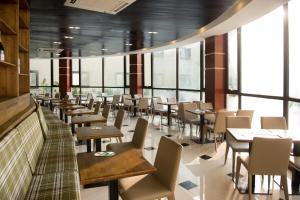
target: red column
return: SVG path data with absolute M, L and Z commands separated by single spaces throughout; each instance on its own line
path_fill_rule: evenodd
M 61 94 L 62 98 L 63 97 L 69 92 L 71 91 L 70 83 L 71 85 L 71 59 L 60 59 L 59 62 L 59 90 Z M 68 53 L 64 53 L 60 55 L 62 56 L 60 57 L 67 57 L 71 55 Z
M 143 55 L 141 54 L 131 54 L 133 55 L 129 55 L 130 71 L 130 93 L 131 95 L 136 94 L 143 94 L 142 82 L 143 78 L 142 80 L 143 75 L 142 70 L 143 65 L 142 58 Z
M 225 87 L 225 68 L 226 64 L 225 55 L 225 49 L 226 35 L 220 35 L 211 37 L 205 39 L 205 102 L 212 102 L 216 110 L 225 108 L 225 93 L 224 95 Z

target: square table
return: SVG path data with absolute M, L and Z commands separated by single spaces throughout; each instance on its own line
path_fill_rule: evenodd
M 71 122 L 72 129 L 72 133 L 76 132 L 75 131 L 75 124 L 79 124 L 80 125 L 85 124 L 85 126 L 90 126 L 91 123 L 102 122 L 106 122 L 107 120 L 106 118 L 101 115 L 87 115 L 83 116 L 76 116 L 72 117 Z
M 109 138 L 116 137 L 118 138 L 123 137 L 123 133 L 117 128 L 114 126 L 100 126 L 102 127 L 95 126 L 91 126 L 89 127 L 80 127 L 76 129 L 77 137 L 78 140 L 87 140 L 87 152 L 91 152 L 91 139 L 94 139 L 96 144 L 96 151 L 101 151 L 101 139 L 104 138 Z
M 144 158 L 134 149 L 130 149 L 122 152 L 116 152 L 115 151 L 116 155 L 109 157 L 98 157 L 94 156 L 94 153 L 81 153 L 77 154 L 78 167 L 79 171 L 80 183 L 83 185 L 92 184 L 102 182 L 109 182 L 109 200 L 118 200 L 118 179 L 145 174 L 154 173 L 157 169 L 152 165 Z
M 169 128 L 172 124 L 171 115 L 171 106 L 173 105 L 177 105 L 177 103 L 171 102 L 159 102 L 156 104 L 167 105 L 168 109 L 167 108 L 168 121 L 167 126 L 169 126 Z
M 74 116 L 87 115 L 94 114 L 94 111 L 87 108 L 83 109 L 70 110 L 65 112 L 65 123 L 68 123 L 68 116 L 72 116 L 70 117 Z

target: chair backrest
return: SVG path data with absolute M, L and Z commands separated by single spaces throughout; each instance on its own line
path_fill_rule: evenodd
M 177 176 L 180 162 L 182 149 L 182 146 L 176 142 L 163 136 L 161 138 L 159 143 L 154 165 L 157 169 L 155 173 L 156 176 L 160 181 L 163 185 L 172 191 L 174 191 L 176 183 Z
M 79 105 L 80 103 L 80 97 L 78 95 L 75 100 L 75 104 Z
M 234 112 L 232 111 L 219 111 L 216 113 L 216 117 L 214 127 L 214 132 L 217 133 L 222 133 L 226 132 L 226 117 L 230 116 L 234 116 Z
M 251 128 L 251 124 L 250 117 L 246 116 L 229 116 L 227 117 L 226 118 L 226 128 Z
M 291 149 L 292 139 L 288 138 L 259 138 L 257 137 L 253 139 L 251 153 L 250 151 L 249 166 L 249 171 L 253 174 L 276 175 L 286 175 L 289 162 L 289 156 Z
M 159 103 L 163 102 L 162 101 L 161 97 L 156 97 L 158 98 L 152 98 L 152 102 L 151 105 L 152 103 L 151 107 L 155 110 L 159 110 L 163 109 L 163 105 L 161 104 L 157 104 Z
M 95 100 L 91 98 L 89 101 L 88 106 L 87 105 L 88 109 L 92 109 L 93 107 L 94 101 Z
M 113 96 L 112 105 L 117 105 L 121 102 L 120 101 L 121 96 L 119 95 L 115 95 Z
M 261 128 L 264 129 L 282 129 L 286 130 L 287 129 L 287 125 L 285 117 L 261 117 Z
M 94 114 L 98 114 L 100 110 L 101 102 L 99 101 L 97 101 L 95 105 L 94 112 Z
M 183 115 L 183 119 L 184 121 L 191 120 L 197 118 L 197 115 L 196 115 L 192 113 L 187 111 L 188 110 L 194 110 L 198 108 L 196 103 L 183 103 L 183 111 L 184 109 Z
M 149 102 L 148 99 L 149 98 L 141 98 L 140 97 L 139 102 L 138 108 L 141 109 L 148 109 L 148 107 L 149 103 L 147 102 Z
M 213 110 L 213 104 L 209 102 L 199 102 L 199 109 L 204 110 Z
M 246 116 L 250 117 L 250 122 L 252 122 L 254 111 L 255 110 L 238 110 L 236 114 L 236 116 Z
M 55 92 L 54 98 L 59 99 L 60 99 L 60 93 L 58 91 L 56 94 Z
M 45 93 L 45 97 L 50 97 L 50 93 Z
M 132 98 L 131 95 L 123 95 L 123 101 L 124 105 L 133 105 L 132 99 L 131 101 L 130 98 Z
M 134 94 L 134 98 L 142 98 L 142 95 L 140 94 Z
M 146 135 L 148 125 L 148 121 L 142 118 L 138 118 L 136 125 L 134 134 L 132 140 L 133 145 L 138 149 L 142 149 L 143 148 Z
M 124 116 L 125 113 L 123 109 L 119 109 L 117 113 L 116 120 L 115 118 L 114 126 L 120 130 L 122 127 Z
M 102 112 L 102 116 L 106 118 L 107 120 L 109 115 L 110 109 L 110 105 L 106 104 L 108 105 L 105 105 Z
M 65 102 L 66 101 L 69 99 L 69 95 L 67 93 L 64 98 Z
M 180 120 L 184 120 L 184 103 L 179 103 L 178 108 L 178 117 Z

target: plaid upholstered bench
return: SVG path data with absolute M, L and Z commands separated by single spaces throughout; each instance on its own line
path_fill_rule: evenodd
M 61 199 L 65 200 L 72 199 L 80 199 L 80 185 L 78 175 L 78 169 L 74 144 L 70 130 L 67 126 L 59 122 L 52 125 L 48 124 L 39 109 L 39 118 L 36 112 L 33 113 L 14 129 L 0 140 L 0 199 L 10 200 L 21 199 Z

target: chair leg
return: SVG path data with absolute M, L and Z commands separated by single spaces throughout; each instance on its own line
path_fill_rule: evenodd
M 224 165 L 225 165 L 227 160 L 229 149 L 229 145 L 227 141 L 226 140 L 226 145 L 225 158 Z
M 175 200 L 175 196 L 173 192 L 172 194 L 167 197 L 168 200 Z
M 236 160 L 235 162 L 236 157 L 236 153 L 232 148 L 232 180 L 234 180 L 235 168 L 235 164 Z
M 217 144 L 216 133 L 214 133 L 214 137 L 215 147 L 215 151 L 217 151 Z
M 284 190 L 285 199 L 288 200 L 289 199 L 288 192 L 287 180 L 287 176 L 286 175 L 282 175 L 284 176 L 281 176 L 281 182 L 283 186 Z
M 120 137 L 118 138 L 120 143 L 122 143 L 122 137 Z
M 252 174 L 248 173 L 248 190 L 249 200 L 253 199 L 252 198 Z
M 240 157 L 237 158 L 236 173 L 236 189 L 238 187 L 239 177 L 240 175 L 241 161 Z

